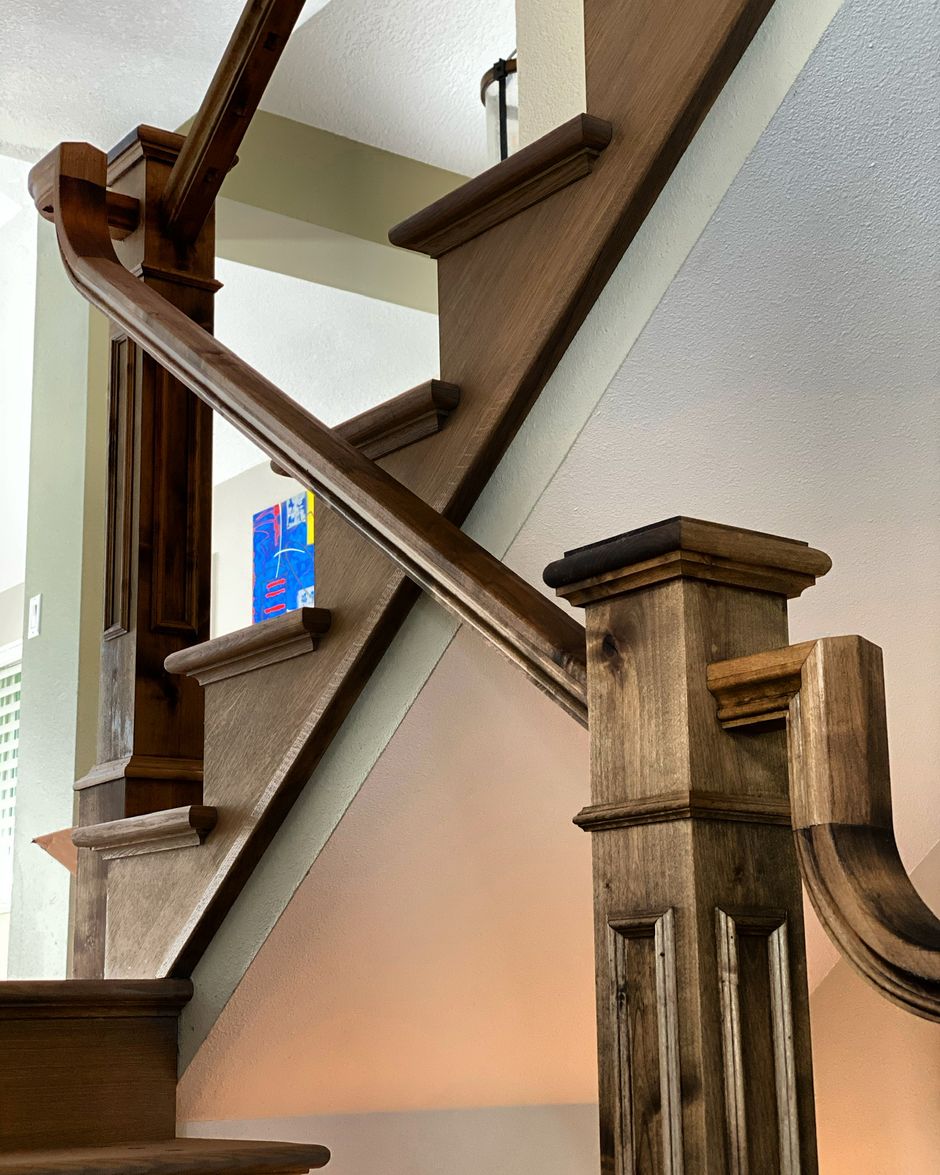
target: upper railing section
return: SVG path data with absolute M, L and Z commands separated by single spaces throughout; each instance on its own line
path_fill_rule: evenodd
M 64 263 L 75 287 L 171 373 L 309 489 L 314 490 L 344 518 L 398 564 L 405 573 L 462 620 L 478 630 L 527 673 L 530 678 L 582 723 L 586 722 L 584 634 L 579 624 L 394 478 L 309 413 L 149 287 L 137 280 L 118 260 L 111 241 L 107 201 L 107 160 L 105 154 L 85 144 L 63 144 L 53 153 L 55 222 Z M 43 190 L 50 164 L 44 161 L 37 171 L 34 195 Z

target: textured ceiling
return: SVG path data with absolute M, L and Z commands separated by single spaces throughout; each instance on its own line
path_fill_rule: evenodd
M 483 111 L 478 95 L 478 79 L 491 62 L 514 47 L 514 0 L 310 0 L 273 81 L 264 106 L 278 113 L 375 145 L 459 171 L 476 172 L 486 165 Z M 67 0 L 5 0 L 0 7 L 0 152 L 34 158 L 64 139 L 83 139 L 108 148 L 140 121 L 175 128 L 196 110 L 242 7 L 242 0 L 216 0 L 211 4 L 179 0 L 121 0 L 89 5 Z

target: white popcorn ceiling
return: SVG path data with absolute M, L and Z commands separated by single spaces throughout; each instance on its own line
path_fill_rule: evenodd
M 515 48 L 514 0 L 310 0 L 266 95 L 265 109 L 398 153 L 468 174 L 486 167 L 484 116 L 478 89 L 480 76 L 495 60 Z M 179 0 L 126 0 L 77 5 L 73 0 L 6 0 L 0 7 L 0 152 L 34 159 L 64 139 L 88 140 L 106 150 L 141 121 L 174 129 L 195 112 L 242 7 L 242 0 L 214 0 L 213 4 Z

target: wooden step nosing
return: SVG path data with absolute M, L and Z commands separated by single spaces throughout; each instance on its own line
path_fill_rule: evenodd
M 389 233 L 389 242 L 399 247 L 439 257 L 538 203 L 590 173 L 598 156 L 611 142 L 613 132 L 610 122 L 582 113 L 397 225 Z
M 177 979 L 133 980 L 68 980 L 8 980 L 0 982 L 0 1019 L 74 1018 L 177 1017 L 181 1008 L 192 998 L 193 986 L 189 980 Z
M 320 639 L 330 628 L 331 612 L 321 608 L 300 608 L 174 653 L 167 657 L 164 668 L 170 673 L 195 677 L 200 684 L 207 685 L 278 663 L 316 650 Z
M 335 431 L 349 443 L 360 449 L 370 459 L 377 460 L 439 432 L 460 402 L 460 389 L 457 385 L 437 379 L 431 379 L 394 397 L 387 401 L 352 418 L 337 426 Z M 290 476 L 290 472 L 273 460 L 270 468 L 279 475 Z
M 76 847 L 89 849 L 99 853 L 106 860 L 171 850 L 203 844 L 217 823 L 217 808 L 203 805 L 190 805 L 182 807 L 140 815 L 92 825 L 81 826 L 73 830 L 72 840 Z
M 307 1171 L 325 1167 L 331 1157 L 328 1148 L 317 1144 L 215 1139 L 178 1138 L 168 1140 L 96 1147 L 61 1148 L 54 1150 L 21 1150 L 0 1154 L 0 1175 L 214 1175 L 304 1175 Z

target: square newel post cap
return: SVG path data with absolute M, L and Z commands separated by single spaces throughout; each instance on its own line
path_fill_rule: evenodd
M 694 579 L 780 595 L 790 599 L 798 596 L 831 568 L 831 558 L 804 542 L 691 518 L 679 516 L 567 552 L 564 558 L 550 564 L 544 572 L 544 582 L 572 604 L 582 606 L 678 578 Z

